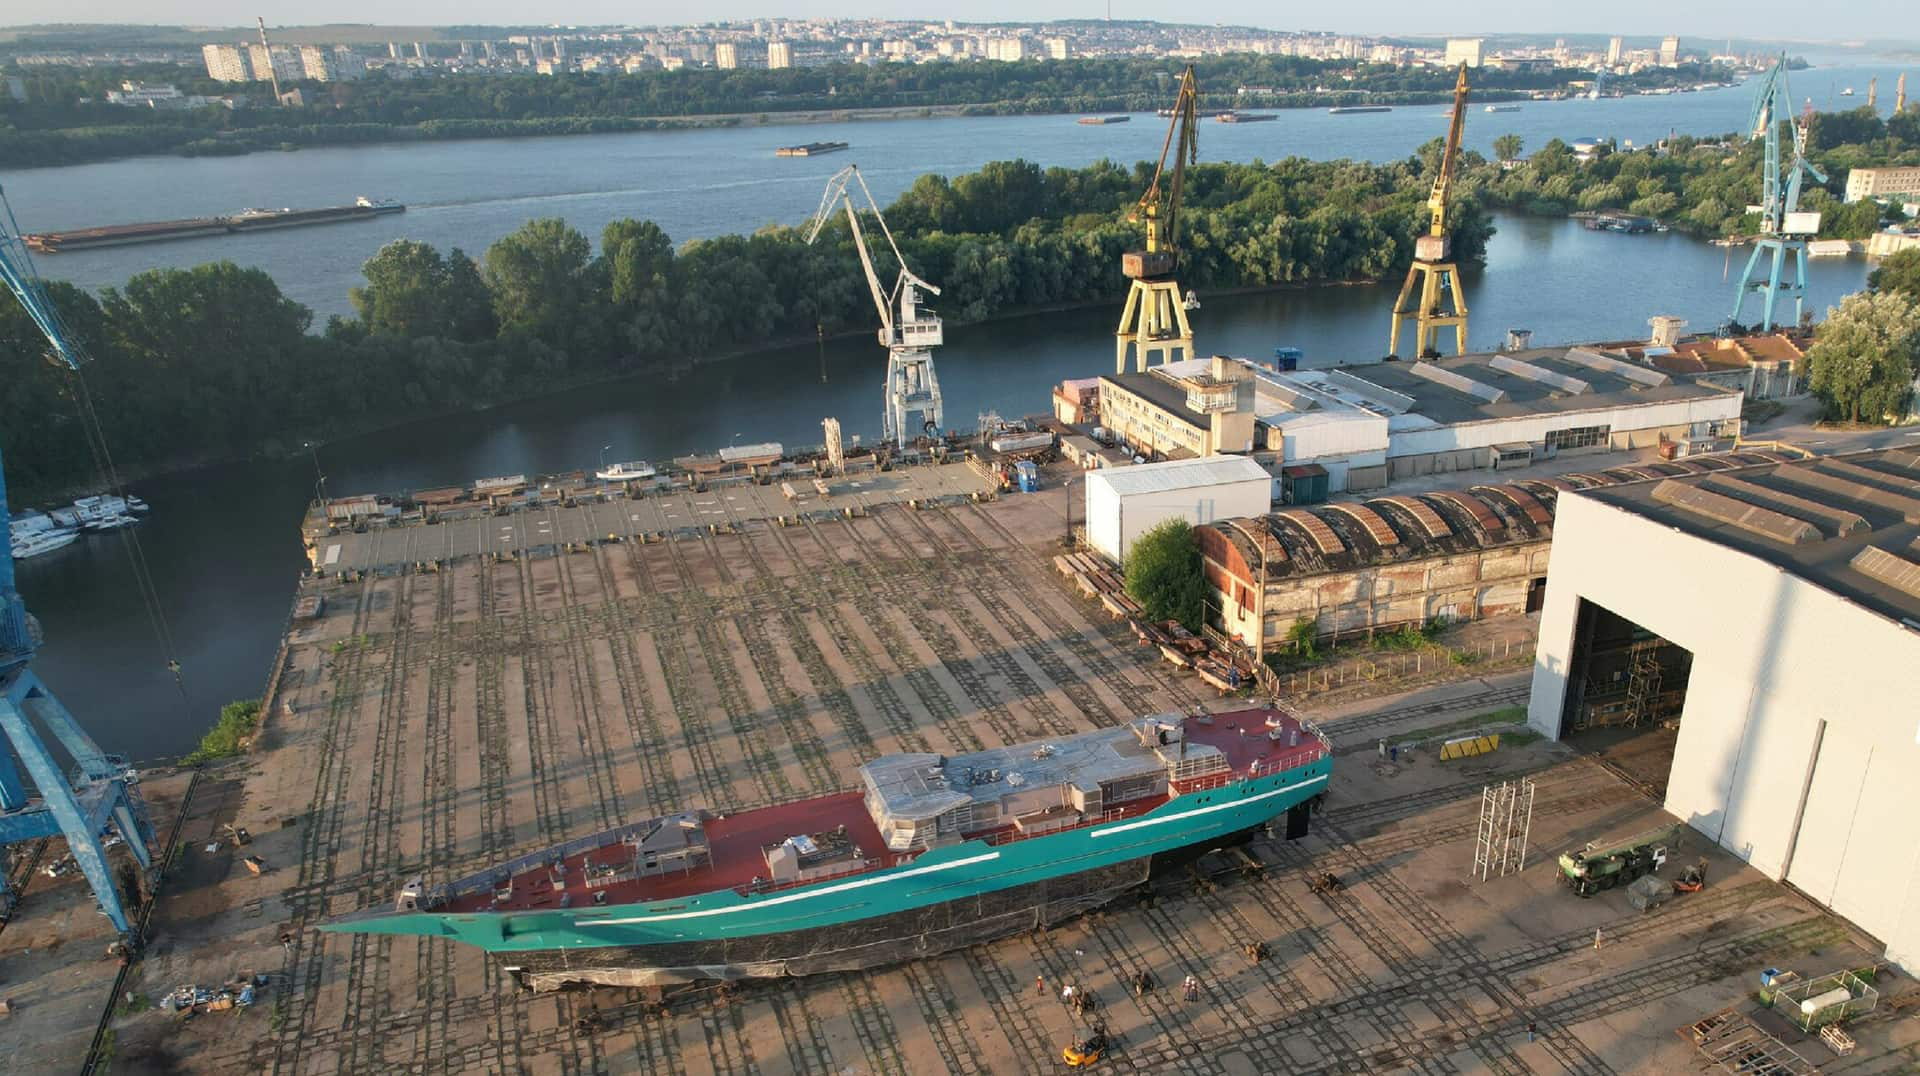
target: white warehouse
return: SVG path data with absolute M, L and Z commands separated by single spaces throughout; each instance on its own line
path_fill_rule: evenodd
M 1262 515 L 1271 508 L 1273 480 L 1267 469 L 1245 456 L 1212 456 L 1092 471 L 1086 475 L 1086 529 L 1089 545 L 1117 562 L 1124 563 L 1126 553 L 1141 534 L 1170 519 L 1183 518 L 1195 526 L 1223 519 Z
M 1530 726 L 1553 738 L 1671 736 L 1671 768 L 1665 779 L 1665 809 L 1772 878 L 1786 881 L 1884 943 L 1890 961 L 1920 972 L 1920 703 L 1914 677 L 1920 666 L 1920 452 L 1881 450 L 1560 494 L 1528 714 Z

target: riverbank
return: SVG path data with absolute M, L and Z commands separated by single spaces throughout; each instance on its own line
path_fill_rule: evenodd
M 281 127 L 256 127 L 207 134 L 203 129 L 162 126 L 83 127 L 42 130 L 0 130 L 0 157 L 16 168 L 59 167 L 151 156 L 224 157 L 337 146 L 526 138 L 939 118 L 1151 112 L 1157 107 L 1149 97 L 1131 94 L 1069 98 L 1047 97 L 950 104 L 831 108 L 762 109 L 753 111 L 635 116 L 601 115 L 520 119 L 433 119 L 410 124 L 321 123 Z M 1447 103 L 1451 95 L 1424 91 L 1394 92 L 1340 91 L 1273 95 L 1251 108 L 1278 111 L 1361 105 L 1413 107 Z M 1474 93 L 1476 103 L 1530 100 L 1530 91 L 1488 90 Z

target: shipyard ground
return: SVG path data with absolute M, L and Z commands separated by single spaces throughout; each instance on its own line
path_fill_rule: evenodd
M 878 752 L 1017 741 L 1213 699 L 1064 584 L 1049 564 L 1063 526 L 1058 490 L 981 505 L 871 507 L 870 515 L 781 526 L 741 519 L 740 532 L 508 560 L 465 558 L 436 571 L 317 582 L 327 612 L 291 629 L 260 744 L 225 777 L 234 793 L 196 804 L 186 870 L 161 898 L 152 950 L 129 987 L 149 997 L 256 968 L 274 978 L 256 1007 L 183 1020 L 154 1010 L 115 1019 L 116 1070 L 220 1072 L 1005 1073 L 1061 1070 L 1060 1048 L 1086 1028 L 1058 999 L 1064 983 L 1095 992 L 1114 1039 L 1108 1069 L 1189 1072 L 1677 1072 L 1697 1069 L 1676 1027 L 1751 997 L 1764 966 L 1816 973 L 1871 963 L 1872 946 L 1806 900 L 1715 853 L 1708 888 L 1643 916 L 1616 891 L 1583 902 L 1555 885 L 1551 852 L 1654 822 L 1660 811 L 1636 784 L 1569 748 L 1535 741 L 1462 762 L 1376 756 L 1378 737 L 1454 723 L 1522 700 L 1523 674 L 1477 676 L 1402 697 L 1308 701 L 1342 749 L 1328 811 L 1303 843 L 1256 842 L 1257 875 L 1224 856 L 1203 863 L 1214 881 L 1170 877 L 1152 895 L 1057 930 L 871 973 L 697 990 L 656 1001 L 624 991 L 521 995 L 477 951 L 413 939 L 323 935 L 310 928 L 324 917 L 388 901 L 407 875 L 449 876 L 564 838 L 685 805 L 743 806 L 850 785 L 858 762 Z M 1523 773 L 1539 782 L 1529 866 L 1514 877 L 1469 881 L 1482 784 Z M 1797 1032 L 1781 1036 L 1828 1072 L 1901 1072 L 1920 1061 L 1920 1022 L 1881 1015 L 1854 1025 L 1860 1048 L 1844 1060 Z M 249 828 L 265 874 L 204 846 L 228 820 Z M 1144 969 L 1159 985 L 1138 999 L 1123 985 Z M 1307 887 L 1324 870 L 1344 883 L 1326 896 Z M 1910 997 L 1912 982 L 1883 975 L 1888 993 Z M 1199 1001 L 1180 998 L 1186 974 L 1201 981 Z M 1257 964 L 1242 951 L 1253 940 L 1269 946 Z

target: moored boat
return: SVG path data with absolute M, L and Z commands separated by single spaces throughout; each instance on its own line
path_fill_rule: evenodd
M 596 471 L 596 477 L 603 481 L 629 481 L 651 478 L 657 476 L 657 470 L 645 460 L 619 462 Z
M 539 991 L 577 984 L 642 986 L 694 980 L 790 976 L 865 968 L 926 956 L 1049 925 L 1092 910 L 1145 883 L 1159 865 L 1243 840 L 1284 815 L 1288 837 L 1304 835 L 1311 804 L 1327 788 L 1332 750 L 1325 736 L 1284 711 L 1267 707 L 1210 715 L 1152 714 L 1115 727 L 956 756 L 916 753 L 884 756 L 861 766 L 858 790 L 732 813 L 687 810 L 583 837 L 436 886 L 416 877 L 401 887 L 392 905 L 323 923 L 324 931 L 440 937 L 482 948 L 522 985 Z

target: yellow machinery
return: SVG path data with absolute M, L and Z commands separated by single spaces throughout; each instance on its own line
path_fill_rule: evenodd
M 1429 231 L 1416 240 L 1414 259 L 1393 310 L 1389 353 L 1398 356 L 1403 323 L 1409 319 L 1415 320 L 1415 358 L 1438 357 L 1436 345 L 1439 329 L 1450 326 L 1454 328 L 1456 353 L 1466 352 L 1468 312 L 1457 269 L 1451 258 L 1448 209 L 1457 164 L 1468 98 L 1467 66 L 1462 62 L 1458 72 L 1450 127 L 1440 168 L 1428 202 L 1432 215 Z
M 1157 354 L 1161 363 L 1193 357 L 1193 338 L 1186 311 L 1197 304 L 1191 293 L 1183 296 L 1174 275 L 1177 267 L 1178 218 L 1186 165 L 1197 162 L 1197 89 L 1191 65 L 1183 73 L 1167 136 L 1152 182 L 1128 218 L 1129 223 L 1146 223 L 1146 249 L 1124 253 L 1122 271 L 1133 282 L 1116 333 L 1116 373 L 1127 372 L 1129 349 L 1134 351 L 1138 370 L 1144 372 Z M 1161 182 L 1167 171 L 1169 152 L 1174 160 L 1163 205 Z
M 1109 1044 L 1105 1024 L 1097 1024 L 1088 1038 L 1065 1048 L 1062 1053 L 1063 1060 L 1070 1067 L 1083 1067 L 1091 1065 L 1100 1060 Z

